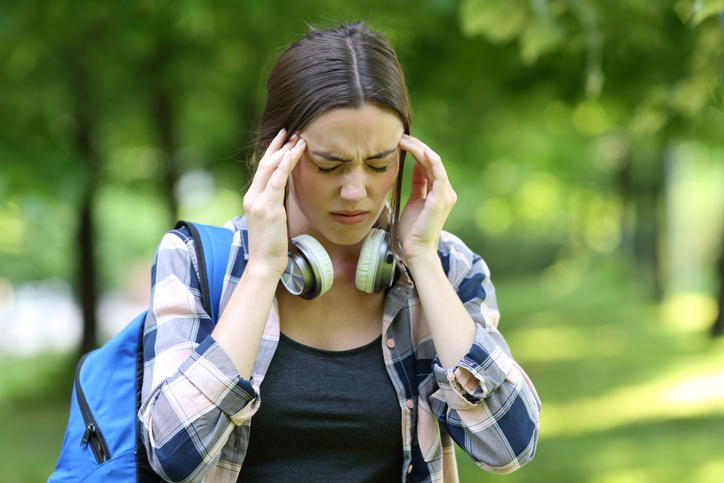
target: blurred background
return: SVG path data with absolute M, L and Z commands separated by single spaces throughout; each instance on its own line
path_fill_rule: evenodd
M 673 481 L 724 482 L 724 342 L 723 293 L 724 263 L 724 3 L 720 0 L 389 0 L 354 2 L 354 8 L 336 1 L 112 0 L 9 1 L 0 3 L 0 426 L 0 482 L 42 482 L 55 467 L 67 419 L 73 371 L 79 355 L 105 341 L 148 306 L 151 262 L 160 237 L 180 219 L 219 224 L 242 212 L 250 144 L 265 98 L 265 80 L 277 54 L 305 32 L 307 23 L 325 27 L 360 19 L 386 34 L 405 69 L 414 111 L 413 132 L 441 155 L 459 199 L 445 226 L 485 258 L 491 268 L 502 315 L 500 326 L 515 356 L 533 379 L 544 405 L 538 452 L 533 462 L 505 478 L 483 473 L 462 452 L 458 457 L 462 481 L 635 483 Z

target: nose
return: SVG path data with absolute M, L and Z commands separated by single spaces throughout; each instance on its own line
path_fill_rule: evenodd
M 346 174 L 341 189 L 340 197 L 351 204 L 355 204 L 363 200 L 366 196 L 365 175 L 358 169 L 349 169 Z

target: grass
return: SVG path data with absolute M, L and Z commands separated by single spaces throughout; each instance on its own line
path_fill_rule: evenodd
M 675 482 L 720 483 L 724 474 L 724 455 L 721 451 L 724 436 L 724 340 L 710 340 L 707 330 L 717 309 L 708 298 L 693 294 L 673 296 L 664 304 L 654 304 L 646 301 L 629 286 L 591 279 L 564 298 L 552 299 L 544 294 L 537 280 L 527 279 L 498 284 L 497 288 L 502 317 L 500 327 L 509 342 L 513 354 L 532 379 L 543 402 L 539 445 L 535 459 L 518 471 L 502 477 L 482 474 L 465 454 L 457 453 L 462 483 L 503 479 L 508 482 L 643 483 Z
M 3 429 L 0 433 L 0 480 L 4 483 L 24 483 L 45 482 L 55 467 L 68 418 L 68 405 L 56 401 L 50 404 L 42 404 L 43 400 L 32 404 L 16 405 L 5 405 L 1 408 L 0 425 Z
M 500 326 L 516 358 L 533 380 L 544 404 L 536 459 L 516 472 L 505 476 L 491 475 L 479 470 L 463 452 L 457 455 L 462 483 L 496 480 L 510 482 L 641 483 L 678 482 L 710 483 L 722 481 L 724 458 L 724 340 L 711 341 L 706 330 L 715 312 L 710 299 L 697 295 L 679 295 L 662 304 L 649 303 L 629 285 L 591 277 L 561 299 L 545 295 L 537 279 L 521 279 L 497 283 L 498 300 L 503 315 Z M 29 360 L 0 362 L 0 482 L 43 483 L 55 466 L 67 420 L 73 357 L 47 354 Z
M 4 483 L 24 483 L 45 482 L 56 465 L 68 418 L 75 355 L 45 354 L 23 360 L 5 360 L 0 363 L 0 444 L 0 481 Z

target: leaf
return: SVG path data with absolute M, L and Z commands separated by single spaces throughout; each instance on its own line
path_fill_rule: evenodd
M 518 0 L 463 0 L 460 10 L 461 29 L 464 35 L 469 36 L 481 35 L 493 42 L 499 43 L 508 41 L 521 35 L 525 28 L 528 20 L 528 9 L 525 2 Z
M 711 92 L 710 85 L 712 81 L 711 77 L 706 75 L 700 75 L 692 78 L 687 78 L 678 83 L 674 88 L 671 97 L 671 103 L 673 107 L 683 114 L 691 117 L 697 115 L 702 111 L 709 101 Z
M 720 15 L 724 13 L 724 0 L 696 0 L 693 5 L 694 16 L 691 22 L 693 26 L 696 26 L 708 18 L 712 16 Z
M 551 19 L 547 18 L 533 23 L 530 27 L 526 29 L 521 39 L 521 59 L 524 64 L 530 65 L 536 62 L 540 56 L 557 48 L 564 41 L 564 35 L 559 25 Z

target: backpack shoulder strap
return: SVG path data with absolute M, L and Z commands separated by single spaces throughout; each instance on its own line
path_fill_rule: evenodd
M 194 241 L 198 264 L 203 305 L 206 311 L 216 323 L 219 315 L 219 307 L 224 280 L 234 235 L 232 231 L 226 228 L 182 221 L 178 221 L 176 228 L 186 226 L 190 231 Z

